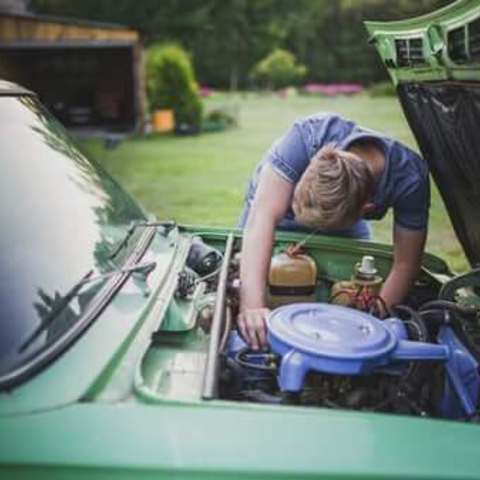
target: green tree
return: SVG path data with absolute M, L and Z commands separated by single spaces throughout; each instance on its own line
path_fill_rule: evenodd
M 374 48 L 368 45 L 363 23 L 364 19 L 379 20 L 393 20 L 416 16 L 444 6 L 453 0 L 208 0 L 81 0 L 31 0 L 30 5 L 40 13 L 72 16 L 100 21 L 113 22 L 129 25 L 141 31 L 148 45 L 158 41 L 175 41 L 191 52 L 196 72 L 201 83 L 222 87 L 243 88 L 249 85 L 249 71 L 275 47 L 291 51 L 308 69 L 307 81 L 356 81 L 368 83 L 388 78 Z
M 297 63 L 295 56 L 290 52 L 277 48 L 271 52 L 268 56 L 255 65 L 251 74 L 254 79 L 262 83 L 270 88 L 277 89 L 296 84 L 305 77 L 307 70 L 305 66 Z

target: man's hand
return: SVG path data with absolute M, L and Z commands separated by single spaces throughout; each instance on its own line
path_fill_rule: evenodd
M 253 350 L 257 350 L 266 346 L 267 343 L 266 338 L 266 318 L 270 311 L 268 308 L 257 308 L 255 309 L 246 309 L 238 315 L 237 321 L 239 329 L 245 341 L 251 346 Z
M 408 230 L 395 225 L 394 230 L 394 262 L 391 271 L 382 288 L 381 295 L 389 308 L 403 301 L 414 282 L 420 269 L 422 260 L 422 256 L 426 238 L 426 231 L 420 231 Z

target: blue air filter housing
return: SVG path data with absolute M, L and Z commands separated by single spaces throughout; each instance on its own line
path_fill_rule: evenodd
M 369 374 L 401 361 L 422 360 L 439 360 L 448 361 L 450 351 L 446 345 L 409 341 L 404 324 L 400 319 L 392 318 L 382 321 L 371 315 L 342 306 L 316 303 L 286 305 L 275 310 L 267 318 L 268 332 L 268 339 L 271 349 L 282 357 L 280 368 L 279 383 L 281 390 L 295 392 L 302 390 L 306 373 L 312 371 L 343 375 L 354 375 Z

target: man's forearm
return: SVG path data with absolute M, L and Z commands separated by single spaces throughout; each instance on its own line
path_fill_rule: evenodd
M 402 266 L 396 266 L 394 265 L 383 286 L 380 294 L 387 306 L 389 308 L 402 302 L 408 294 L 409 291 L 415 280 L 419 270 L 418 266 L 412 266 L 408 265 Z
M 261 308 L 265 306 L 265 289 L 273 244 L 274 232 L 274 225 L 273 221 L 267 218 L 263 219 L 257 217 L 250 221 L 244 234 L 242 249 L 240 270 L 241 288 L 240 293 L 241 309 L 250 308 Z
M 394 260 L 392 268 L 389 275 L 386 280 L 381 291 L 381 295 L 385 302 L 388 308 L 403 302 L 415 280 L 421 267 L 422 257 L 424 247 L 426 239 L 426 231 L 414 231 L 405 229 L 396 225 L 394 227 Z

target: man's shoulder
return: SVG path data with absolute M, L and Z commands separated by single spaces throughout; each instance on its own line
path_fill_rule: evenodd
M 296 121 L 294 125 L 298 130 L 304 142 L 310 158 L 323 146 L 329 143 L 340 144 L 352 131 L 356 127 L 355 123 L 335 113 L 329 112 L 319 112 L 303 118 Z
M 321 123 L 330 123 L 347 124 L 351 125 L 355 123 L 343 117 L 337 113 L 326 111 L 321 111 L 309 115 L 296 120 L 295 123 L 296 125 L 303 126 L 313 125 Z
M 394 141 L 392 147 L 393 151 L 396 152 L 397 161 L 397 165 L 401 170 L 408 171 L 410 175 L 415 174 L 418 176 L 418 181 L 424 181 L 428 176 L 429 169 L 427 163 L 420 154 L 408 146 L 398 141 Z

